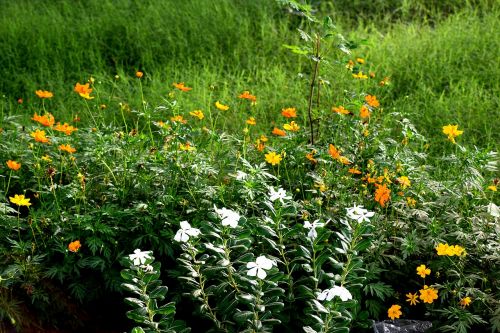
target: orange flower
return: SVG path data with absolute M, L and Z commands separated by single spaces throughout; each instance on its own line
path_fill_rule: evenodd
M 71 242 L 68 246 L 68 250 L 75 253 L 80 249 L 81 245 L 80 241 L 78 240 Z
M 260 139 L 257 139 L 256 142 L 255 146 L 258 151 L 261 152 L 263 151 L 265 147 L 265 143 Z
M 18 171 L 21 167 L 21 163 L 15 162 L 17 161 L 9 160 L 6 163 L 8 168 L 14 171 Z
M 367 95 L 366 97 L 365 95 L 365 100 L 368 104 L 370 106 L 375 107 L 379 107 L 380 105 L 379 101 L 378 101 L 376 96 L 371 95 Z
M 297 117 L 296 109 L 294 108 L 285 108 L 284 110 L 283 108 L 281 113 L 284 117 L 289 118 L 293 118 Z
M 465 307 L 470 305 L 471 301 L 472 301 L 470 297 L 467 296 L 467 297 L 461 299 L 459 303 L 464 309 Z
M 38 97 L 44 99 L 48 98 L 52 98 L 53 97 L 53 93 L 49 91 L 40 90 L 36 90 L 35 92 Z
M 399 318 L 402 314 L 401 310 L 400 312 L 401 306 L 397 305 L 392 305 L 388 310 L 388 317 L 392 319 L 393 320 Z
M 341 156 L 340 152 L 334 145 L 330 144 L 329 147 L 329 154 L 336 160 L 342 163 L 343 164 L 347 165 L 351 163 L 346 157 L 342 156 Z
M 434 300 L 436 300 L 438 297 L 438 290 L 435 289 L 426 285 L 424 285 L 423 289 L 421 289 L 419 290 L 420 294 L 419 298 L 425 303 L 432 304 Z
M 280 129 L 276 127 L 275 127 L 272 132 L 272 134 L 276 135 L 277 136 L 286 136 L 286 132 L 285 131 Z
M 176 88 L 184 92 L 186 92 L 192 90 L 192 88 L 188 87 L 187 88 L 184 84 L 184 82 L 176 83 L 174 81 L 173 86 Z
M 238 96 L 238 98 L 250 100 L 252 102 L 256 102 L 256 96 L 252 95 L 249 91 L 244 91 L 243 93 Z
M 76 149 L 71 146 L 72 145 L 66 144 L 67 145 L 60 144 L 58 148 L 60 149 L 58 150 L 65 151 L 71 154 L 77 151 L 76 150 Z
M 246 124 L 251 125 L 256 125 L 256 121 L 254 117 L 250 117 L 250 118 L 246 120 Z
M 359 169 L 355 166 L 354 168 L 349 168 L 348 171 L 349 173 L 354 174 L 361 174 L 362 172 L 358 170 Z
M 138 78 L 142 78 L 144 74 L 143 72 L 139 71 L 138 70 L 135 74 L 136 77 Z
M 314 157 L 315 153 L 316 155 L 316 150 L 313 149 L 310 153 L 306 154 L 306 158 L 314 164 L 317 164 L 317 160 Z
M 355 61 L 349 60 L 345 67 L 349 70 L 352 71 L 354 67 L 355 63 L 353 62 Z
M 46 136 L 45 131 L 37 129 L 36 129 L 34 133 L 33 131 L 30 135 L 34 138 L 36 142 L 47 143 L 49 143 L 49 139 Z
M 54 128 L 52 128 L 56 131 L 63 132 L 67 135 L 71 135 L 73 132 L 78 130 L 78 129 L 66 123 L 62 124 L 62 125 L 58 122 Z
M 371 114 L 368 108 L 364 105 L 360 108 L 360 116 L 362 119 L 369 118 Z
M 375 194 L 375 201 L 379 203 L 382 206 L 380 207 L 385 207 L 385 204 L 390 200 L 390 196 L 391 190 L 387 188 L 386 184 L 382 185 L 376 184 L 377 188 Z
M 332 107 L 332 112 L 337 112 L 335 113 L 346 115 L 351 114 L 351 112 L 346 109 L 342 106 L 338 106 L 340 107 Z
M 188 121 L 184 119 L 182 115 L 177 115 L 172 117 L 169 119 L 173 122 L 178 122 L 184 124 L 188 123 L 186 122 Z
M 91 93 L 93 89 L 88 86 L 91 84 L 87 83 L 85 85 L 79 84 L 81 83 L 76 83 L 74 90 L 76 92 L 82 97 L 89 100 L 94 98 L 95 97 L 90 97 L 90 93 Z
M 54 125 L 55 120 L 52 114 L 49 113 L 44 115 L 45 116 L 40 116 L 35 113 L 32 119 L 33 120 L 43 125 L 43 126 L 50 127 Z

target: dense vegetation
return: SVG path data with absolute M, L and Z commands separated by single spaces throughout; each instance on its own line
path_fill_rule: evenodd
M 397 317 L 430 321 L 436 331 L 458 332 L 500 330 L 498 169 L 499 69 L 497 25 L 500 9 L 495 1 L 319 1 L 308 5 L 298 1 L 193 1 L 21 1 L 5 3 L 0 14 L 1 85 L 0 142 L 0 247 L 3 259 L 0 268 L 0 313 L 4 328 L 110 331 L 163 332 L 247 331 L 331 332 L 371 330 L 372 322 Z

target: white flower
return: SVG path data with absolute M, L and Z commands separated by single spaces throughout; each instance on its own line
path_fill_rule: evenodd
M 129 259 L 133 261 L 133 263 L 135 266 L 144 265 L 147 259 L 151 259 L 150 253 L 152 252 L 150 251 L 141 251 L 140 249 L 136 249 L 135 251 L 134 249 L 134 254 L 130 254 L 129 257 Z
M 317 237 L 317 233 L 315 229 L 318 227 L 323 227 L 324 225 L 324 223 L 320 223 L 319 220 L 316 220 L 312 223 L 308 222 L 310 221 L 305 221 L 304 224 L 304 228 L 309 229 L 311 230 L 308 233 L 308 237 L 312 240 L 313 240 Z
M 250 269 L 248 270 L 247 275 L 250 276 L 256 276 L 260 279 L 264 279 L 267 275 L 267 274 L 265 270 L 267 270 L 271 269 L 273 265 L 273 261 L 269 259 L 264 256 L 259 256 L 256 260 L 255 262 L 251 262 L 247 263 L 246 267 Z
M 196 237 L 200 234 L 200 230 L 196 228 L 192 228 L 188 222 L 186 221 L 181 221 L 180 224 L 181 229 L 179 229 L 174 237 L 174 240 L 178 242 L 186 242 L 189 240 L 190 236 L 195 237 Z
M 232 228 L 236 228 L 238 224 L 238 222 L 241 217 L 238 213 L 232 210 L 230 210 L 226 208 L 218 209 L 214 204 L 214 208 L 217 214 L 218 214 L 222 221 L 222 225 L 225 226 L 229 226 Z
M 490 203 L 487 207 L 487 211 L 491 216 L 496 217 L 500 217 L 500 210 L 498 206 L 493 203 Z
M 235 178 L 239 181 L 243 181 L 247 179 L 248 178 L 248 174 L 242 171 L 239 171 L 238 169 L 236 176 L 235 174 Z
M 334 286 L 333 288 L 327 289 L 323 291 L 317 296 L 317 300 L 324 301 L 322 300 L 330 301 L 336 296 L 340 297 L 341 301 L 346 301 L 352 299 L 352 295 L 351 294 L 345 287 L 339 286 Z
M 286 193 L 286 191 L 282 188 L 280 186 L 276 192 L 273 187 L 269 187 L 269 196 L 271 201 L 273 202 L 277 200 L 280 200 L 281 203 L 284 204 L 284 199 L 291 199 L 291 196 L 287 196 Z
M 355 203 L 354 206 L 346 209 L 347 211 L 347 216 L 352 219 L 356 220 L 360 223 L 365 221 L 368 222 L 369 218 L 373 217 L 375 213 L 374 212 L 370 212 L 367 210 L 362 207 L 364 206 L 357 206 Z

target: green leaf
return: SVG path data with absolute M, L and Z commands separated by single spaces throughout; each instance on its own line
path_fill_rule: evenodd
M 148 314 L 147 307 L 141 307 L 136 309 L 128 311 L 126 314 L 128 318 L 133 320 L 136 322 L 140 323 L 144 323 L 148 318 Z
M 123 299 L 125 302 L 130 305 L 134 308 L 140 307 L 144 307 L 145 306 L 144 302 L 136 298 L 132 298 L 131 297 Z
M 168 292 L 168 288 L 165 286 L 159 286 L 149 293 L 150 298 L 155 299 L 163 300 L 164 299 L 167 292 Z
M 239 323 L 243 323 L 245 322 L 253 317 L 253 312 L 249 311 L 239 311 L 234 314 L 233 317 L 234 320 Z
M 144 328 L 138 327 L 134 327 L 131 331 L 131 333 L 144 333 L 146 332 L 142 329 Z
M 156 311 L 155 309 L 155 314 L 158 314 L 168 316 L 175 314 L 176 310 L 175 305 L 175 303 L 171 302 L 170 303 L 160 306 Z

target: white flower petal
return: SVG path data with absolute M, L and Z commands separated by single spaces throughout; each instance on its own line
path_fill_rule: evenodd
M 261 279 L 265 279 L 266 275 L 267 277 L 267 272 L 266 274 L 265 270 L 257 268 L 257 277 Z
M 181 221 L 180 224 L 181 229 L 189 229 L 191 228 L 190 224 L 186 221 Z
M 249 271 L 248 269 L 247 275 L 250 276 L 256 276 L 258 271 L 258 267 L 255 267 L 251 268 Z
M 264 256 L 260 256 L 256 259 L 256 263 L 260 268 L 268 270 L 272 268 L 273 264 L 273 261 L 269 259 Z

